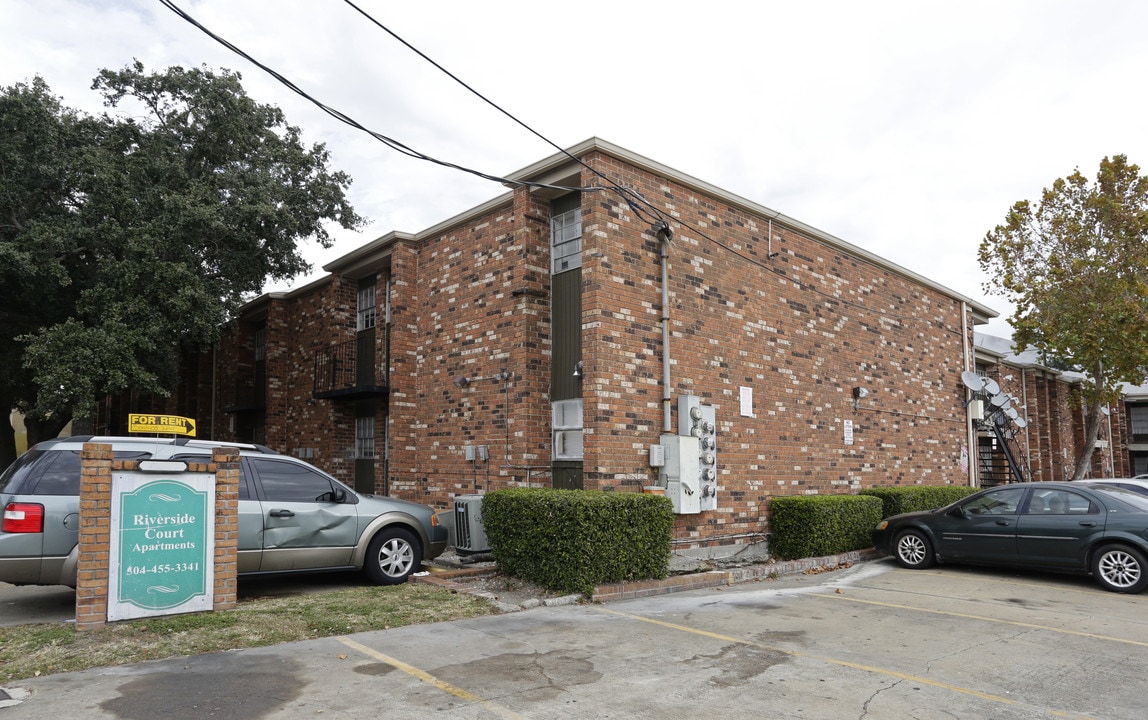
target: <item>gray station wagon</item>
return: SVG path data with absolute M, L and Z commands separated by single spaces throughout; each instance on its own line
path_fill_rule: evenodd
M 80 436 L 44 441 L 25 452 L 0 475 L 0 507 L 4 511 L 0 531 L 0 581 L 20 585 L 75 585 L 78 554 L 80 453 L 85 442 L 110 443 L 117 459 L 209 462 L 214 447 L 227 446 L 240 449 L 238 572 L 242 575 L 362 569 L 373 582 L 389 585 L 403 582 L 425 562 L 440 555 L 447 547 L 447 529 L 439 524 L 434 509 L 423 504 L 358 493 L 304 461 L 255 445 L 180 439 Z

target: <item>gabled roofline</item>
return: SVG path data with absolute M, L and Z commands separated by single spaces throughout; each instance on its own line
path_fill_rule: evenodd
M 800 233 L 841 251 L 936 291 L 954 300 L 965 303 L 972 312 L 974 324 L 982 324 L 1000 315 L 997 311 L 932 280 L 866 250 L 768 207 L 742 197 L 597 137 L 592 137 L 567 149 L 531 164 L 507 176 L 510 181 L 553 181 L 578 168 L 578 162 L 570 157 L 580 158 L 593 152 L 601 152 L 700 192 L 722 200 L 730 205 L 769 219 L 787 229 Z M 324 271 L 352 277 L 372 273 L 390 254 L 393 245 L 397 240 L 417 241 L 438 235 L 512 202 L 512 192 L 499 196 L 415 234 L 392 231 L 323 266 Z
M 469 221 L 505 206 L 511 205 L 513 201 L 513 193 L 505 193 L 499 196 L 415 234 L 404 232 L 392 231 L 323 266 L 324 271 L 350 277 L 366 276 L 377 270 L 380 263 L 389 257 L 396 241 L 416 242 L 442 234 Z
M 932 280 L 830 234 L 763 205 L 747 199 L 597 137 L 592 137 L 568 149 L 567 153 L 558 153 L 537 162 L 509 176 L 509 180 L 524 181 L 559 175 L 568 165 L 577 165 L 568 155 L 580 158 L 595 151 L 604 153 L 698 191 L 720 199 L 731 205 L 772 220 L 776 224 L 807 236 L 896 274 L 937 291 L 955 300 L 966 303 L 974 314 L 974 324 L 982 324 L 1000 315 L 997 311 Z

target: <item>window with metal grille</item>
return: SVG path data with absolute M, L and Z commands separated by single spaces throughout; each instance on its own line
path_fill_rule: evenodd
M 552 275 L 576 268 L 581 267 L 582 235 L 581 209 L 577 208 L 553 216 L 551 220 L 552 266 Z
M 553 456 L 555 460 L 583 460 L 583 404 L 581 399 L 560 400 L 552 403 Z
M 365 284 L 359 288 L 357 296 L 357 330 L 365 330 L 375 327 L 376 323 L 376 288 L 373 281 L 369 284 Z
M 355 420 L 356 435 L 355 442 L 355 459 L 370 459 L 375 457 L 375 417 L 360 417 Z

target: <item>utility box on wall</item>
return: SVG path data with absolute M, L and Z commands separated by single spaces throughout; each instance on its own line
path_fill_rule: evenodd
M 660 469 L 659 478 L 673 504 L 673 512 L 680 514 L 693 514 L 701 511 L 700 501 L 701 497 L 700 476 L 699 439 L 693 436 L 663 435 L 660 439 L 665 450 L 664 457 L 664 466 Z
M 717 456 L 716 411 L 712 405 L 703 405 L 699 397 L 691 395 L 683 395 L 679 397 L 678 410 L 679 435 L 696 437 L 699 443 L 698 454 L 698 482 L 701 496 L 698 504 L 702 512 L 717 509 Z

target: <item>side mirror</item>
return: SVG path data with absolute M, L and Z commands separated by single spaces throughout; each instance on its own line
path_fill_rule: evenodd
M 341 488 L 334 490 L 332 500 L 336 503 L 345 503 L 347 496 L 346 491 Z
M 961 506 L 956 506 L 949 510 L 947 514 L 948 516 L 956 518 L 963 518 L 966 516 L 964 511 Z

